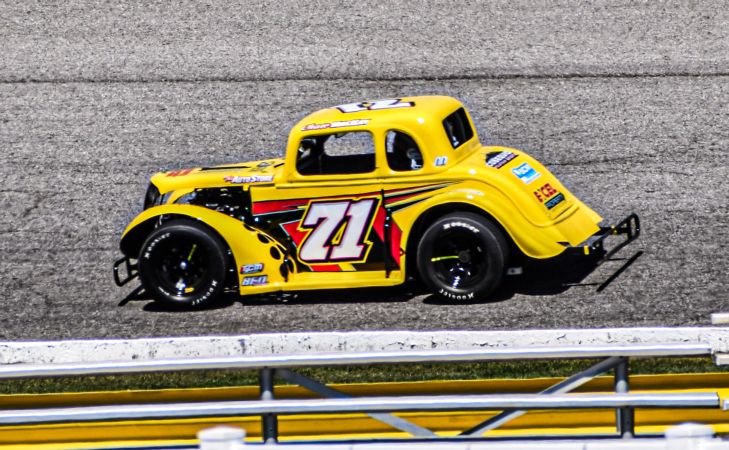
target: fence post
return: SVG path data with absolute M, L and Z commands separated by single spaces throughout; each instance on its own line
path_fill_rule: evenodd
M 616 421 L 618 432 L 623 439 L 629 439 L 634 437 L 634 410 L 630 407 L 624 407 L 616 410 Z M 615 368 L 615 372 L 614 387 L 617 394 L 629 393 L 629 361 L 627 357 L 622 357 Z
M 278 433 L 278 426 L 276 414 L 262 414 L 262 432 L 263 442 L 266 444 L 273 444 L 277 443 Z M 264 368 L 260 372 L 260 399 L 265 401 L 274 399 L 274 369 Z

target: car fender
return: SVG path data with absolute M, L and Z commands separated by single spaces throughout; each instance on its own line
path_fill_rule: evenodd
M 161 217 L 177 216 L 200 221 L 206 225 L 223 239 L 232 253 L 236 266 L 241 294 L 251 294 L 275 291 L 287 281 L 293 271 L 292 263 L 287 260 L 285 247 L 268 234 L 241 221 L 220 212 L 196 205 L 180 205 L 174 204 L 153 207 L 144 211 L 134 218 L 124 231 L 120 245 L 123 253 L 129 257 L 136 258 L 143 242 Z
M 476 210 L 496 223 L 525 255 L 534 258 L 542 259 L 556 256 L 564 251 L 567 243 L 575 244 L 600 229 L 595 223 L 592 211 L 577 201 L 553 220 L 535 224 L 526 217 L 511 197 L 495 186 L 477 181 L 464 181 L 449 189 L 420 202 L 415 210 L 406 209 L 395 213 L 394 217 L 404 230 L 403 239 L 407 242 L 417 219 L 426 215 L 439 215 L 460 210 Z

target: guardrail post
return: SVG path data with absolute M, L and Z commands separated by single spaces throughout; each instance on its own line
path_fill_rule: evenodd
M 273 444 L 277 443 L 278 433 L 278 426 L 276 414 L 262 414 L 262 436 L 265 444 Z M 264 368 L 260 372 L 260 399 L 265 401 L 274 399 L 274 369 Z
M 616 420 L 617 430 L 623 439 L 629 439 L 634 437 L 634 412 L 633 408 L 627 407 L 616 409 Z M 629 361 L 627 357 L 622 357 L 615 368 L 615 377 L 614 381 L 615 391 L 618 394 L 629 393 Z

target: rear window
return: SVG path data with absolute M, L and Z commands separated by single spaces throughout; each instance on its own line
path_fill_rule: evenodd
M 443 124 L 445 131 L 452 146 L 455 149 L 459 147 L 464 143 L 471 139 L 474 135 L 473 129 L 471 127 L 464 108 L 460 108 L 443 120 Z

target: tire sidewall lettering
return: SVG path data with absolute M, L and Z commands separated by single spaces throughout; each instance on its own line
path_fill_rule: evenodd
M 162 234 L 158 236 L 147 245 L 145 246 L 143 256 L 146 259 L 150 259 L 153 251 L 156 246 L 161 242 L 167 239 L 172 235 L 168 232 Z
M 441 295 L 450 299 L 459 301 L 470 300 L 474 300 L 475 296 L 475 292 L 470 292 L 462 294 L 456 294 L 441 288 L 437 293 Z
M 467 229 L 475 234 L 479 234 L 480 230 L 475 226 L 465 222 L 459 221 L 454 221 L 452 222 L 448 222 L 443 225 L 443 230 L 447 230 L 459 227 Z

